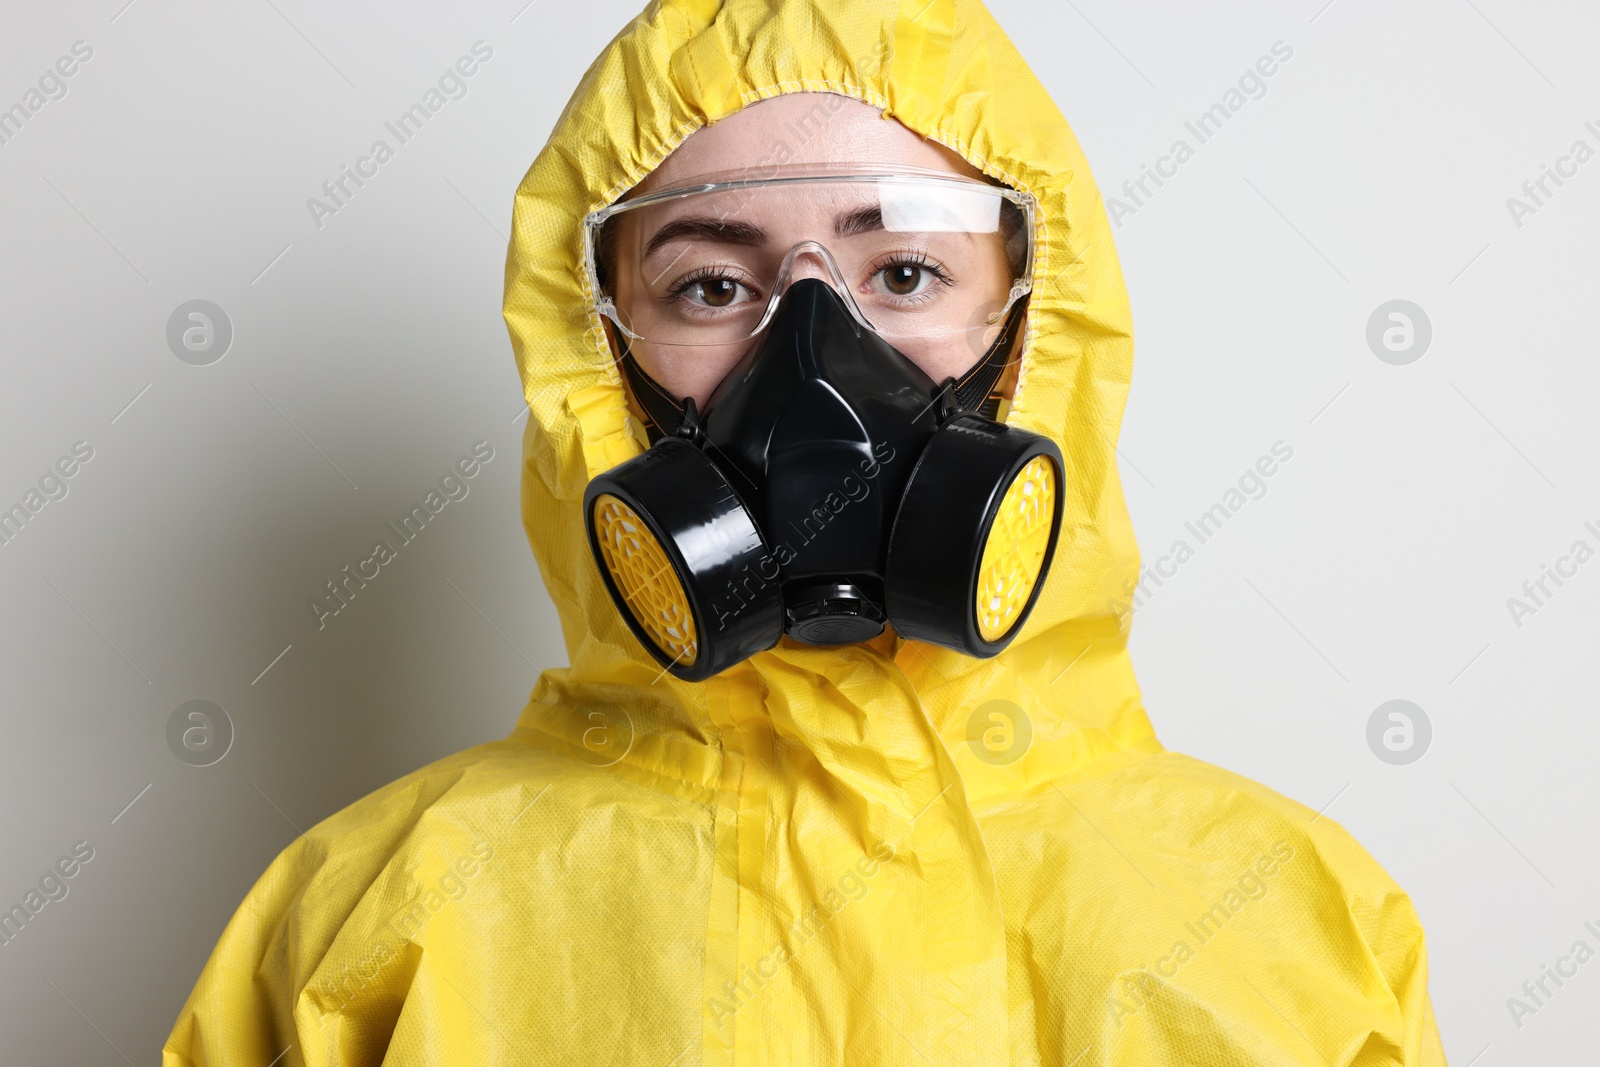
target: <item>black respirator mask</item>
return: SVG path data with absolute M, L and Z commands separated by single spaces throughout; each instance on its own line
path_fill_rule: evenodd
M 938 383 L 876 331 L 864 325 L 833 286 L 815 277 L 791 282 L 768 309 L 755 342 L 714 390 L 702 413 L 646 375 L 620 332 L 620 366 L 648 422 L 649 450 L 592 479 L 583 498 L 588 541 L 607 589 L 631 630 L 664 669 L 685 680 L 703 680 L 777 644 L 783 635 L 812 646 L 869 641 L 890 624 L 898 634 L 987 659 L 1016 637 L 1041 592 L 1062 520 L 1063 455 L 1049 438 L 996 422 L 997 384 L 1017 343 L 1026 302 L 1015 299 L 992 346 L 965 376 Z

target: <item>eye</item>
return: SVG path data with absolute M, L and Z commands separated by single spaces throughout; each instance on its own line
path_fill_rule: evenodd
M 737 282 L 727 278 L 715 278 L 696 283 L 690 290 L 700 302 L 713 307 L 724 307 L 737 302 L 742 288 Z
M 870 283 L 874 290 L 901 298 L 907 298 L 922 295 L 935 286 L 950 283 L 949 277 L 940 266 L 920 257 L 901 259 L 884 264 L 873 274 Z
M 671 287 L 668 298 L 672 300 L 684 300 L 692 306 L 713 309 L 721 309 L 749 302 L 755 298 L 755 294 L 747 287 L 726 274 L 708 272 L 689 276 Z
M 920 290 L 929 275 L 922 267 L 910 264 L 901 264 L 886 268 L 880 273 L 889 292 L 901 296 L 913 295 Z

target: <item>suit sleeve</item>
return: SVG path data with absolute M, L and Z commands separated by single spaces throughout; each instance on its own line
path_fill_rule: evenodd
M 303 837 L 279 854 L 251 889 L 229 921 L 182 1008 L 163 1048 L 162 1067 L 217 1067 L 240 1064 L 272 1064 L 277 1067 L 319 1062 L 305 1053 L 305 1036 L 297 1025 L 296 1010 L 302 987 L 301 973 L 304 963 L 296 949 L 304 941 L 300 907 L 315 864 L 307 860 L 319 858 Z

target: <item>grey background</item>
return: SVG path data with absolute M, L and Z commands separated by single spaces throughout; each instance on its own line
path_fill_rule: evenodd
M 508 732 L 540 668 L 565 662 L 558 627 L 519 524 L 516 471 L 525 412 L 499 309 L 511 195 L 588 62 L 638 9 L 628 2 L 315 5 L 303 0 L 112 0 L 99 4 L 7 5 L 0 43 L 0 108 L 12 105 L 79 39 L 95 54 L 0 152 L 0 508 L 17 501 L 80 439 L 95 455 L 0 553 L 5 743 L 0 744 L 0 902 L 15 903 L 77 840 L 96 854 L 0 957 L 0 1029 L 8 1063 L 151 1062 L 226 920 L 271 858 L 303 828 L 422 763 Z M 1600 120 L 1599 16 L 1587 5 L 1487 1 L 1180 4 L 995 0 L 992 7 L 1073 124 L 1108 198 L 1184 137 L 1196 153 L 1115 232 L 1137 321 L 1137 368 L 1120 451 L 1129 503 L 1147 562 L 1154 562 L 1278 440 L 1294 456 L 1139 608 L 1132 645 L 1151 716 L 1166 744 L 1254 777 L 1344 823 L 1412 895 L 1428 931 L 1435 1007 L 1452 1063 L 1490 1066 L 1592 1057 L 1600 962 L 1590 962 L 1519 1029 L 1504 1003 L 1600 919 L 1594 771 L 1598 560 L 1517 627 L 1505 602 L 1600 520 L 1592 314 L 1600 160 L 1591 161 L 1518 227 L 1505 202 Z M 320 632 L 305 605 L 482 438 L 497 452 L 469 489 Z M 305 203 L 480 38 L 495 52 L 455 99 L 319 229 Z M 191 766 L 168 751 L 168 717 L 189 700 L 214 701 L 232 720 L 232 749 L 212 767 Z M 195 298 L 216 302 L 233 323 L 231 350 L 209 367 L 181 362 L 166 345 L 168 315 Z M 1366 346 L 1368 316 L 1395 298 L 1424 308 L 1434 336 L 1421 360 L 1392 366 Z M 1432 721 L 1424 758 L 1392 766 L 1367 748 L 1368 717 L 1393 699 L 1413 700 Z M 1203 146 L 1185 129 L 1280 39 L 1294 54 Z

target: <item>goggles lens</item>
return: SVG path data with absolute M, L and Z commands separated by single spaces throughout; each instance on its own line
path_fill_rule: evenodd
M 761 332 L 790 280 L 818 275 L 835 285 L 861 323 L 889 338 L 921 338 L 992 328 L 1027 289 L 1031 275 L 1032 200 L 1014 190 L 956 178 L 880 175 L 725 182 L 653 194 L 594 213 L 589 219 L 590 262 L 600 310 L 633 338 L 660 344 L 715 345 L 742 341 Z

